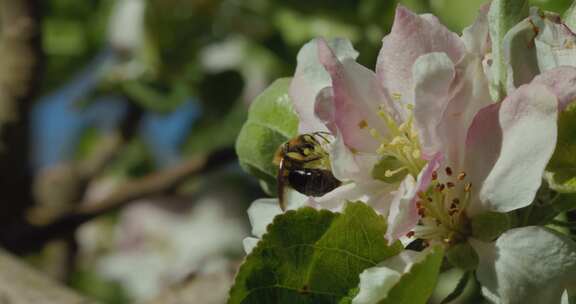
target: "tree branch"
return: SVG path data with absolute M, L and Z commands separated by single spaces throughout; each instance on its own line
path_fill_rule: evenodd
M 9 254 L 0 249 L 0 280 L 0 302 L 10 304 L 10 303 L 27 304 L 37 303 L 54 304 L 86 304 L 95 302 L 84 298 L 72 291 L 60 285 L 47 277 L 43 274 L 33 269 Z
M 172 168 L 154 173 L 139 179 L 128 181 L 107 197 L 97 202 L 82 202 L 75 211 L 62 216 L 47 224 L 39 226 L 31 225 L 24 227 L 16 227 L 0 236 L 2 245 L 11 251 L 22 253 L 37 249 L 49 240 L 66 236 L 71 234 L 82 224 L 98 216 L 118 209 L 136 200 L 143 198 L 168 192 L 176 187 L 183 181 L 190 177 L 199 175 L 230 163 L 236 159 L 233 149 L 227 149 L 207 155 L 195 157 Z

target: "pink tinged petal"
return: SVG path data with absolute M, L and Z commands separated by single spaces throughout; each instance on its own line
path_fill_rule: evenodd
M 564 66 L 547 71 L 534 78 L 533 83 L 537 83 L 545 85 L 550 91 L 556 95 L 559 103 L 559 111 L 563 111 L 570 103 L 576 100 L 576 68 L 572 67 Z
M 498 119 L 501 103 L 497 103 L 488 106 L 479 111 L 475 117 L 468 131 L 466 146 L 466 150 L 465 171 L 467 175 L 467 180 L 475 187 L 472 193 L 473 197 L 472 201 L 474 202 L 479 200 L 478 196 L 479 192 L 478 190 L 494 166 L 497 160 L 501 150 L 502 134 Z M 471 216 L 487 211 L 481 204 L 472 203 L 468 208 L 467 213 Z
M 458 36 L 439 23 L 436 18 L 418 16 L 402 6 L 398 6 L 393 26 L 390 34 L 384 37 L 378 59 L 376 71 L 383 87 L 393 94 L 401 94 L 403 103 L 412 103 L 412 67 L 417 58 L 424 54 L 435 52 L 445 52 L 454 63 L 458 62 L 463 55 L 465 49 L 464 45 Z
M 360 152 L 375 153 L 380 143 L 370 135 L 369 129 L 374 128 L 383 136 L 388 132 L 383 120 L 377 115 L 380 108 L 388 102 L 373 72 L 350 59 L 339 60 L 334 52 L 324 40 L 318 40 L 318 49 L 320 60 L 331 76 L 335 108 L 335 121 L 338 131 L 342 134 L 344 142 L 348 147 Z
M 345 144 L 342 134 L 338 134 L 332 144 L 330 145 L 329 150 L 332 172 L 336 178 L 342 181 L 354 181 L 358 183 L 367 183 L 373 181 L 372 174 L 371 175 L 372 169 L 379 159 L 379 156 L 375 153 L 370 153 L 352 152 Z
M 488 90 L 488 81 L 485 76 L 481 58 L 473 56 L 466 57 L 455 67 L 448 57 L 442 53 L 431 53 L 420 57 L 414 66 L 415 118 L 415 124 L 418 129 L 421 141 L 423 155 L 427 158 L 435 153 L 442 152 L 448 165 L 457 168 L 461 168 L 464 157 L 465 143 L 467 131 L 474 117 L 479 110 L 492 102 Z
M 441 121 L 437 128 L 438 133 L 444 146 L 442 151 L 447 164 L 456 168 L 461 168 L 465 158 L 465 144 L 468 130 L 476 114 L 484 107 L 492 103 L 492 101 L 489 91 L 489 85 L 488 80 L 485 76 L 481 61 L 479 57 L 467 57 L 458 64 L 456 78 L 453 84 L 452 91 L 452 96 L 445 110 Z
M 421 144 L 422 152 L 424 156 L 433 155 L 440 151 L 443 145 L 440 139 L 437 128 L 441 121 L 444 112 L 450 99 L 450 88 L 456 74 L 453 63 L 445 53 L 433 53 L 424 55 L 417 59 L 413 67 L 414 87 L 414 113 L 415 125 L 418 130 Z
M 430 184 L 433 171 L 437 170 L 442 160 L 442 154 L 436 154 L 428 163 L 419 175 L 415 181 L 412 175 L 407 175 L 397 190 L 393 193 L 394 197 L 391 202 L 388 218 L 388 226 L 386 236 L 389 241 L 393 241 L 405 235 L 415 227 L 418 222 L 419 218 L 416 205 L 416 201 L 418 200 L 417 193 L 426 190 Z
M 350 201 L 358 201 L 369 202 L 371 197 L 371 196 L 378 195 L 386 190 L 391 191 L 391 186 L 379 181 L 373 181 L 368 184 L 364 184 L 350 183 L 343 185 L 320 197 L 315 198 L 311 198 L 312 204 L 322 208 L 334 211 L 340 211 L 345 204 Z
M 399 186 L 398 190 L 394 192 L 394 197 L 391 203 L 388 218 L 388 227 L 386 233 L 386 238 L 391 242 L 408 233 L 417 223 L 419 218 L 416 205 L 412 203 L 417 193 L 416 183 L 412 175 L 407 175 L 403 182 Z
M 498 124 L 501 130 L 501 147 L 498 154 L 494 155 L 494 150 L 486 149 L 473 150 L 485 139 L 484 145 L 494 144 L 497 140 L 498 134 L 485 134 L 484 139 L 475 137 L 483 133 L 476 131 L 471 131 L 468 137 L 469 146 L 467 156 L 467 163 L 476 168 L 482 165 L 488 166 L 494 162 L 493 166 L 483 183 L 473 185 L 473 191 L 479 191 L 479 203 L 488 210 L 500 212 L 506 212 L 527 206 L 531 203 L 540 185 L 544 170 L 554 150 L 557 136 L 557 100 L 553 94 L 542 85 L 532 84 L 521 87 L 503 101 L 500 107 L 498 115 Z M 479 155 L 484 151 L 488 155 Z
M 319 60 L 317 45 L 318 39 L 314 39 L 302 47 L 297 56 L 297 68 L 289 89 L 289 94 L 292 99 L 295 109 L 300 117 L 299 133 L 307 133 L 326 130 L 323 124 L 314 114 L 314 106 L 318 92 L 322 89 L 331 85 L 330 77 L 323 67 Z M 334 52 L 336 57 L 342 60 L 346 58 L 353 60 L 358 57 L 358 52 L 354 50 L 350 42 L 344 39 L 335 39 L 328 43 Z
M 524 304 L 559 303 L 563 292 L 571 284 L 576 276 L 576 243 L 567 237 L 544 227 L 529 226 L 510 230 L 501 235 L 495 243 L 485 243 L 471 238 L 470 242 L 480 256 L 480 262 L 477 272 L 477 277 L 489 294 L 500 299 L 502 303 L 520 303 Z
M 483 56 L 491 51 L 491 45 L 489 33 L 488 19 L 487 15 L 489 10 L 489 4 L 484 4 L 480 9 L 477 17 L 473 24 L 463 30 L 462 39 L 466 48 L 466 51 L 479 57 L 483 57 Z
M 319 91 L 316 97 L 316 101 L 314 107 L 314 112 L 317 118 L 329 129 L 332 134 L 337 134 L 337 128 L 335 122 L 335 108 L 333 92 L 332 87 L 326 87 Z

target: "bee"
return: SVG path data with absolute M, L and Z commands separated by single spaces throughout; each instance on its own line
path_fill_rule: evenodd
M 315 132 L 300 135 L 281 145 L 276 153 L 274 160 L 275 164 L 279 167 L 277 179 L 279 204 L 282 210 L 285 210 L 284 194 L 285 186 L 289 186 L 295 190 L 305 195 L 314 197 L 321 196 L 331 191 L 341 185 L 341 182 L 332 174 L 329 156 L 326 150 L 326 146 L 330 143 L 328 137 L 331 134 L 324 132 Z

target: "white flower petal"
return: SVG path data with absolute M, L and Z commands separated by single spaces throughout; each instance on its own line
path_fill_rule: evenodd
M 479 190 L 480 202 L 486 209 L 499 212 L 506 212 L 526 206 L 531 203 L 541 182 L 545 167 L 553 153 L 556 144 L 557 132 L 557 99 L 547 88 L 539 84 L 529 84 L 521 87 L 503 101 L 498 114 L 502 140 L 500 149 L 469 149 L 467 153 L 468 162 L 479 162 L 471 166 L 477 168 L 481 165 L 488 167 L 497 156 L 495 164 L 482 184 L 473 185 L 473 191 Z M 489 144 L 497 144 L 499 134 L 483 134 L 482 138 L 476 138 L 479 144 L 484 140 Z M 474 138 L 469 133 L 468 144 Z M 491 155 L 477 155 L 484 152 Z
M 424 155 L 431 155 L 441 150 L 442 143 L 437 128 L 440 123 L 451 96 L 449 96 L 451 86 L 456 74 L 453 63 L 449 57 L 444 53 L 429 53 L 418 58 L 414 64 L 413 70 L 414 86 L 414 93 L 415 105 L 414 110 L 415 124 L 418 129 Z
M 477 272 L 477 276 L 482 285 L 501 300 L 500 303 L 525 304 L 560 303 L 560 299 L 566 285 L 576 277 L 576 243 L 567 237 L 549 229 L 541 227 L 532 226 L 513 229 L 506 232 L 494 243 L 486 243 L 475 240 L 469 241 L 480 257 L 480 263 Z
M 246 254 L 250 254 L 252 251 L 257 245 L 260 240 L 259 238 L 249 237 L 247 237 L 243 239 L 243 247 Z
M 426 257 L 427 251 L 419 252 L 405 250 L 399 254 L 388 259 L 378 264 L 377 266 L 366 269 L 360 275 L 359 292 L 356 297 L 352 300 L 352 304 L 374 304 L 378 303 L 387 296 L 392 287 L 398 282 L 403 274 L 409 272 L 413 264 L 420 262 Z

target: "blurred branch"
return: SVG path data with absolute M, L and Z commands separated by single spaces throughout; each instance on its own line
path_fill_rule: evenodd
M 30 187 L 32 178 L 28 169 L 29 163 L 29 115 L 33 98 L 37 90 L 40 76 L 42 53 L 40 36 L 41 30 L 40 25 L 39 0 L 0 0 L 0 189 L 10 189 L 3 192 L 3 200 L 0 222 L 4 224 L 9 220 L 19 217 L 24 209 L 32 202 Z
M 61 304 L 86 304 L 95 302 L 84 298 L 70 290 L 58 284 L 2 250 L 0 250 L 0 281 L 0 299 L 1 303 L 11 303 L 26 304 L 30 303 Z
M 64 215 L 45 225 L 39 226 L 30 225 L 26 227 L 17 227 L 2 236 L 2 242 L 5 247 L 14 252 L 26 252 L 37 248 L 52 239 L 64 237 L 73 233 L 82 224 L 94 218 L 106 213 L 117 210 L 134 201 L 143 198 L 168 192 L 176 188 L 180 183 L 189 178 L 215 169 L 230 163 L 236 159 L 234 151 L 230 149 L 226 149 L 207 155 L 197 156 L 172 168 L 156 172 L 142 178 L 131 180 L 120 186 L 107 197 L 99 201 L 92 202 L 88 201 L 77 205 L 78 207 L 74 211 Z

